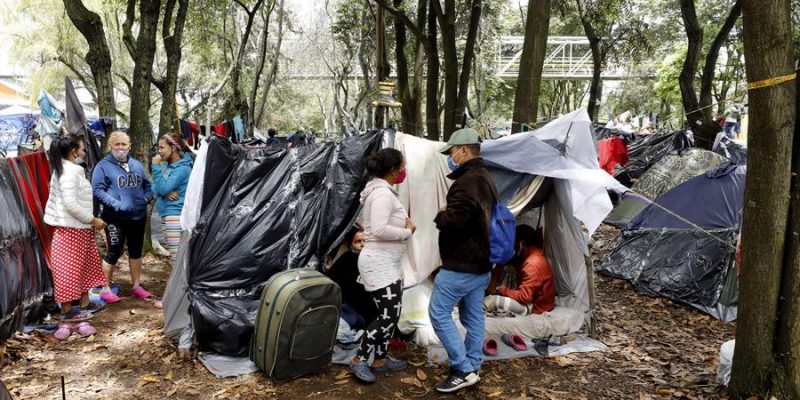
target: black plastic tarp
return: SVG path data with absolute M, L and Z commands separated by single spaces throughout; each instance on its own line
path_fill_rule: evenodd
M 0 159 L 0 222 L 0 259 L 0 341 L 10 337 L 26 323 L 39 318 L 43 303 L 44 296 L 52 296 L 52 281 L 40 242 L 26 208 L 7 160 Z
M 207 164 L 207 173 L 217 174 L 210 178 L 212 182 L 224 181 L 203 211 L 190 243 L 190 262 L 187 275 L 195 338 L 201 350 L 209 350 L 228 355 L 247 355 L 261 292 L 267 280 L 278 271 L 301 267 L 321 267 L 326 257 L 354 222 L 360 205 L 359 195 L 367 180 L 364 169 L 364 159 L 381 147 L 382 133 L 375 132 L 344 139 L 341 143 L 328 142 L 291 151 L 273 148 L 244 150 L 223 140 L 212 140 L 209 155 L 221 156 Z M 225 157 L 234 162 L 229 177 L 222 176 L 212 165 L 226 166 Z M 204 187 L 204 192 L 214 189 L 214 185 Z
M 684 131 L 677 131 L 670 133 L 658 133 L 650 135 L 639 135 L 628 147 L 628 154 L 629 162 L 623 167 L 619 166 L 615 172 L 614 177 L 622 184 L 629 187 L 633 184 L 634 179 L 638 179 L 644 172 L 666 155 L 674 151 L 689 148 L 692 146 Z
M 606 275 L 626 280 L 638 290 L 651 296 L 663 296 L 689 305 L 711 307 L 717 304 L 726 281 L 727 274 L 734 261 L 736 241 L 739 228 L 707 231 L 692 230 L 646 229 L 623 231 L 611 251 L 606 255 L 598 269 Z

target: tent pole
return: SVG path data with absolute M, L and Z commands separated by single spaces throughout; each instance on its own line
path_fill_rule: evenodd
M 584 255 L 587 272 L 587 283 L 590 311 L 590 316 L 588 334 L 590 338 L 597 339 L 596 303 L 595 297 L 594 276 L 593 262 L 591 256 Z M 590 250 L 589 254 L 591 254 Z

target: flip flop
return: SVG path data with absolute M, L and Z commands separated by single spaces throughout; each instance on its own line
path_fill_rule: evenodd
M 87 321 L 95 316 L 90 313 L 84 311 L 79 308 L 75 307 L 69 312 L 64 314 L 60 317 L 60 321 L 66 323 L 73 323 Z
M 89 322 L 82 322 L 72 328 L 72 332 L 84 338 L 88 337 L 97 333 L 96 329 L 89 324 Z
M 491 356 L 496 356 L 498 351 L 498 344 L 496 340 L 495 339 L 487 338 L 484 342 L 482 350 L 484 355 Z
M 520 351 L 524 351 L 528 349 L 528 347 L 522 337 L 518 335 L 514 334 L 505 334 L 501 336 L 501 340 L 507 345 L 515 350 Z

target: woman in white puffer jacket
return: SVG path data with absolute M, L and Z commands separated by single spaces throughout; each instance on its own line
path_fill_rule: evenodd
M 51 170 L 50 191 L 43 221 L 54 228 L 51 249 L 51 261 L 50 266 L 54 283 L 54 298 L 61 306 L 61 318 L 63 322 L 54 336 L 62 341 L 67 338 L 74 332 L 87 337 L 96 331 L 86 321 L 74 328 L 68 323 L 84 321 L 91 318 L 92 313 L 103 307 L 89 301 L 88 290 L 105 282 L 98 250 L 95 241 L 94 229 L 103 229 L 105 224 L 102 220 L 93 216 L 93 196 L 91 184 L 86 178 L 84 168 L 79 165 L 85 155 L 83 137 L 75 134 L 53 140 L 48 153 Z M 72 307 L 72 301 L 80 299 L 80 307 Z

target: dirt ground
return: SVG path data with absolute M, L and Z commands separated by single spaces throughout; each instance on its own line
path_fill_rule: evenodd
M 107 399 L 120 397 L 136 399 L 301 399 L 308 398 L 345 399 L 354 398 L 409 399 L 437 395 L 433 388 L 446 369 L 423 364 L 425 353 L 409 344 L 399 355 L 412 363 L 405 372 L 381 376 L 375 385 L 363 385 L 355 382 L 345 367 L 333 365 L 323 372 L 282 384 L 275 384 L 259 373 L 237 378 L 217 379 L 196 361 L 180 359 L 173 344 L 161 335 L 164 314 L 149 301 L 122 297 L 122 301 L 99 313 L 92 321 L 99 334 L 87 339 L 74 337 L 63 343 L 35 334 L 19 334 L 0 348 L 0 377 L 15 399 L 61 399 L 61 376 L 64 376 L 66 399 Z M 632 290 L 627 283 L 595 275 L 599 340 L 611 348 L 605 353 L 574 354 L 562 357 L 543 358 L 537 357 L 484 363 L 481 382 L 474 387 L 444 398 L 555 399 L 710 399 L 727 398 L 714 379 L 720 344 L 734 337 L 735 324 L 723 323 L 692 309 L 661 299 L 647 297 Z M 142 283 L 158 297 L 164 292 L 170 268 L 163 260 L 148 256 Z M 596 233 L 593 254 L 596 262 L 613 240 L 615 230 L 604 226 Z M 130 289 L 127 267 L 125 263 L 117 278 L 125 295 Z

